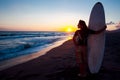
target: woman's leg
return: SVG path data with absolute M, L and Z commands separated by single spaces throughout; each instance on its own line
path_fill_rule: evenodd
M 82 56 L 82 61 L 81 68 L 80 71 L 81 69 L 81 74 L 85 77 L 87 74 L 87 47 L 86 46 L 82 46 L 82 54 L 81 52 Z
M 76 61 L 78 65 L 79 63 L 79 66 L 82 62 L 82 58 L 81 51 L 81 47 L 79 45 L 76 49 Z
M 77 59 L 77 63 L 79 64 L 80 68 L 80 75 L 84 77 L 87 75 L 87 51 L 86 46 L 79 46 L 79 48 L 78 48 L 76 53 Z

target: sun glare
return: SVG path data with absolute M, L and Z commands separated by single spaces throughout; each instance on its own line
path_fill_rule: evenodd
M 66 32 L 72 32 L 72 30 L 69 26 L 69 28 L 67 28 Z
M 60 30 L 62 31 L 70 33 L 70 32 L 74 32 L 78 29 L 76 27 L 72 26 L 65 26 Z

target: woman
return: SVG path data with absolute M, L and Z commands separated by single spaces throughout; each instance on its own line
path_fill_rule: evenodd
M 76 48 L 76 53 L 77 63 L 79 64 L 80 68 L 80 72 L 79 76 L 84 77 L 88 76 L 87 75 L 87 66 L 88 68 L 87 63 L 87 39 L 90 33 L 91 34 L 98 34 L 105 30 L 106 28 L 106 26 L 102 29 L 98 31 L 94 31 L 90 29 L 87 28 L 86 23 L 82 20 L 80 20 L 78 24 L 78 28 L 81 30 L 77 30 L 74 35 L 73 40 L 74 43 Z

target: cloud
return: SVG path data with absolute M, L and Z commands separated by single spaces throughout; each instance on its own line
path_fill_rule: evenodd
M 105 24 L 110 25 L 116 24 L 112 21 L 109 22 Z
M 118 28 L 120 28 L 120 22 L 115 26 Z

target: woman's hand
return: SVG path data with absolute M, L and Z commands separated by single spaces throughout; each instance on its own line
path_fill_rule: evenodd
M 105 24 L 104 28 L 106 29 L 107 27 Z

